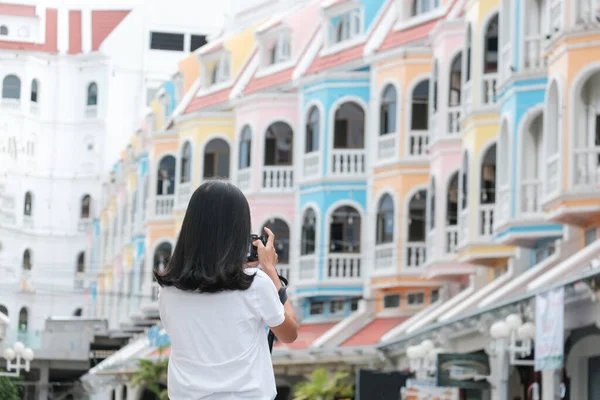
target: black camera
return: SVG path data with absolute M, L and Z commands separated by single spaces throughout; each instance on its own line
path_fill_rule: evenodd
M 252 234 L 250 238 L 249 251 L 248 249 L 247 261 L 249 262 L 253 262 L 258 260 L 258 251 L 257 247 L 251 244 L 257 240 L 261 240 L 264 246 L 265 245 L 266 246 L 268 240 L 268 236 L 266 234 L 260 235 L 261 236 Z

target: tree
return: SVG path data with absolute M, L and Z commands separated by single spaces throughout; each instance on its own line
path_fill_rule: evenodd
M 133 387 L 141 386 L 156 395 L 159 400 L 168 400 L 168 393 L 165 387 L 166 385 L 168 368 L 168 358 L 162 358 L 162 353 L 165 348 L 159 348 L 159 359 L 155 361 L 147 360 L 139 360 L 138 369 L 132 374 L 131 381 Z
M 353 383 L 350 374 L 345 372 L 338 372 L 331 378 L 324 368 L 319 368 L 311 373 L 307 382 L 302 382 L 295 387 L 294 394 L 294 400 L 333 400 L 352 399 L 354 395 Z
M 0 399 L 5 400 L 18 400 L 22 399 L 22 386 L 17 384 L 16 381 L 21 379 L 20 377 L 18 378 L 0 377 Z

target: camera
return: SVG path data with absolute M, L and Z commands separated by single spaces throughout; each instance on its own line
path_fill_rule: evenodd
M 266 234 L 260 235 L 254 235 L 254 234 L 250 236 L 250 241 L 247 259 L 248 262 L 253 262 L 258 260 L 258 251 L 257 247 L 251 244 L 257 240 L 261 240 L 262 244 L 266 246 L 268 238 Z

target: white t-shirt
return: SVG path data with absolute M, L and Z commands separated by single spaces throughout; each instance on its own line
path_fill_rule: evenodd
M 257 273 L 250 288 L 244 291 L 227 291 L 212 294 L 182 291 L 173 287 L 161 288 L 159 296 L 159 306 L 161 321 L 171 340 L 171 349 L 168 372 L 168 395 L 171 400 L 229 400 L 239 399 L 272 400 L 276 395 L 275 379 L 267 341 L 267 326 L 274 327 L 282 324 L 285 318 L 284 311 L 274 284 L 264 272 L 255 268 L 247 268 L 247 273 Z

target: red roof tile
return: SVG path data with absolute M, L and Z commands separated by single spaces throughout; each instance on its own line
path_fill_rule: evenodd
M 81 34 L 82 28 L 82 18 L 81 11 L 71 10 L 69 13 L 69 47 L 68 54 L 77 54 L 82 52 L 82 38 Z
M 276 73 L 260 77 L 254 75 L 244 89 L 243 93 L 246 95 L 262 90 L 266 89 L 291 81 L 294 67 L 292 67 Z
M 306 349 L 318 338 L 334 326 L 336 325 L 336 322 L 326 322 L 324 323 L 301 324 L 298 329 L 298 335 L 297 339 L 293 343 L 285 344 L 280 342 L 276 342 L 276 346 L 282 348 L 287 348 L 293 350 L 299 350 Z
M 393 31 L 393 29 L 390 31 L 377 51 L 380 52 L 396 47 L 398 47 L 411 42 L 427 38 L 430 32 L 439 19 L 437 19 L 403 30 Z
M 26 5 L 12 4 L 0 3 L 0 15 L 6 15 L 26 17 L 36 17 L 35 10 L 35 6 Z
M 207 107 L 228 101 L 231 88 L 227 88 L 204 96 L 199 97 L 197 96 L 192 99 L 185 109 L 184 114 L 187 114 L 198 110 Z
M 92 11 L 92 50 L 97 51 L 102 43 L 109 35 L 129 13 L 129 10 L 121 10 L 107 11 L 104 10 L 100 11 Z
M 57 53 L 57 9 L 46 9 L 46 42 L 42 44 L 7 41 L 0 41 L 0 49 L 5 50 L 12 50 L 35 51 L 50 53 Z M 13 5 L 9 5 L 12 6 L 7 8 L 11 11 Z M 2 5 L 2 7 L 6 7 L 8 5 Z M 22 8 L 27 6 L 18 6 Z M 18 11 L 22 13 L 26 11 Z
M 364 43 L 361 43 L 354 46 L 336 53 L 323 56 L 317 55 L 306 73 L 307 75 L 331 68 L 360 59 L 363 54 Z
M 377 344 L 382 336 L 401 323 L 405 321 L 409 317 L 395 317 L 385 318 L 376 318 L 349 338 L 344 341 L 340 346 L 344 347 L 357 346 L 365 346 Z

